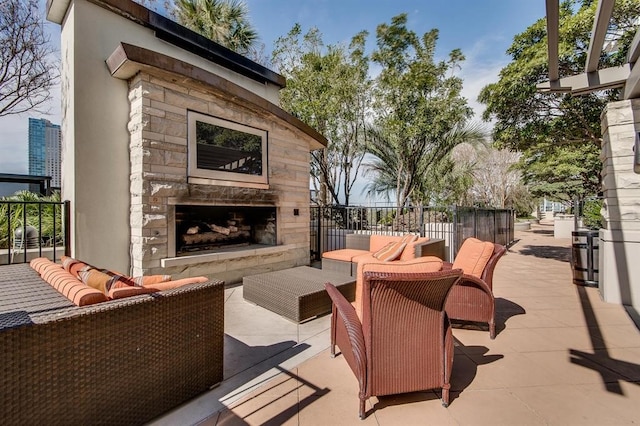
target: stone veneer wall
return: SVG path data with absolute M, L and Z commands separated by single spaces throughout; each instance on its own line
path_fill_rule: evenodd
M 253 105 L 238 105 L 212 87 L 204 87 L 194 81 L 182 79 L 177 85 L 171 75 L 160 71 L 156 73 L 140 72 L 129 81 L 130 120 L 128 126 L 130 134 L 131 184 L 131 253 L 132 271 L 134 275 L 166 273 L 179 277 L 205 275 L 223 279 L 228 283 L 240 281 L 243 276 L 268 271 L 309 264 L 309 137 Z M 187 175 L 187 110 L 189 110 L 268 130 L 268 154 L 269 188 L 265 189 L 234 184 L 230 186 L 201 179 L 191 184 Z M 277 206 L 277 247 L 242 252 L 172 258 L 175 249 L 173 232 L 174 208 L 176 204 Z M 294 215 L 294 209 L 298 209 L 299 215 Z
M 600 232 L 599 259 L 599 289 L 605 301 L 634 306 L 637 312 L 640 308 L 640 227 L 640 175 L 633 172 L 634 153 L 633 149 L 637 132 L 640 131 L 640 98 L 609 103 L 602 115 L 602 130 L 603 138 L 601 158 L 603 164 L 602 173 L 602 181 L 604 200 L 602 212 L 605 222 Z

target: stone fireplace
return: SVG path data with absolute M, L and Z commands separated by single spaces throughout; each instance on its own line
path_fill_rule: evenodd
M 164 58 L 162 62 L 153 67 L 147 64 L 128 79 L 129 89 L 130 120 L 128 126 L 130 131 L 132 264 L 135 274 L 211 275 L 229 282 L 239 281 L 244 275 L 308 264 L 309 260 L 308 231 L 309 210 L 308 193 L 309 147 L 298 139 L 300 135 L 273 116 L 247 103 L 231 99 L 215 85 L 206 85 L 202 80 L 182 79 L 179 86 L 175 84 L 175 77 L 159 66 L 171 60 Z M 200 147 L 192 140 L 196 134 L 194 118 L 258 133 L 257 144 L 262 146 L 262 161 L 242 172 L 248 155 L 241 151 L 212 155 L 208 146 L 204 153 L 205 161 L 200 161 Z M 136 49 L 123 45 L 116 57 L 128 56 L 126 60 L 138 63 L 146 58 L 157 58 L 157 54 L 136 55 Z
M 134 275 L 171 274 L 176 278 L 204 275 L 235 283 L 247 275 L 309 264 L 309 151 L 326 146 L 327 139 L 279 107 L 279 90 L 285 86 L 284 77 L 205 38 L 130 0 L 50 0 L 46 18 L 60 24 L 63 92 L 63 197 L 72 202 L 72 255 L 93 264 Z

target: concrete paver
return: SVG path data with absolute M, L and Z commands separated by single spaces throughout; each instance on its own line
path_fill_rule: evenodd
M 596 288 L 573 285 L 570 259 L 571 239 L 554 239 L 552 227 L 539 225 L 530 230 L 517 233 L 517 241 L 497 265 L 494 277 L 498 331 L 496 339 L 490 340 L 486 325 L 457 324 L 454 333 L 456 347 L 452 379 L 452 401 L 448 408 L 442 407 L 438 390 L 369 399 L 366 420 L 358 420 L 357 381 L 342 357 L 331 358 L 328 352 L 330 317 L 326 316 L 298 326 L 241 299 L 241 287 L 227 289 L 226 322 L 225 381 L 221 386 L 158 420 L 154 424 L 256 425 L 261 424 L 312 425 L 410 425 L 431 424 L 454 425 L 568 425 L 635 424 L 639 422 L 640 384 L 640 332 L 622 306 L 603 302 Z

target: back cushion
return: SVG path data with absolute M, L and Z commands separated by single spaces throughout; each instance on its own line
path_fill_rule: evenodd
M 412 242 L 409 242 L 404 249 L 400 257 L 400 260 L 410 260 L 416 258 L 416 246 L 425 242 L 429 241 L 429 237 L 421 237 Z
M 400 241 L 401 237 L 399 236 L 375 235 L 375 234 L 370 236 L 370 240 L 369 249 L 370 252 L 376 252 L 378 251 L 390 243 L 394 243 Z
M 480 278 L 485 267 L 494 250 L 494 244 L 490 242 L 484 242 L 474 238 L 467 238 L 464 242 L 454 260 L 452 268 L 455 269 L 459 268 L 463 270 L 465 274 L 471 275 Z
M 363 280 L 363 272 L 367 271 L 382 272 L 436 272 L 441 270 L 443 263 L 441 259 L 433 256 L 425 256 L 418 259 L 411 260 L 404 262 L 383 262 L 372 258 L 358 263 L 356 283 L 354 307 L 359 318 L 362 320 Z

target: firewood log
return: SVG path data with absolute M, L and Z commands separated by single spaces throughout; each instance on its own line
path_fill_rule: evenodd
M 213 224 L 210 225 L 210 226 L 213 231 L 216 232 L 221 233 L 219 234 L 229 235 L 231 231 L 230 228 L 227 228 L 223 227 Z

